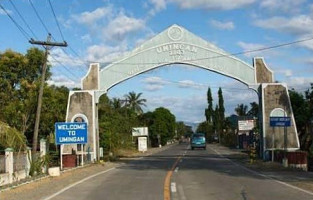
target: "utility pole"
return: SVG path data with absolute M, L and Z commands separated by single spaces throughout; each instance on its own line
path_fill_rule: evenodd
M 68 44 L 64 41 L 63 43 L 51 42 L 51 34 L 49 33 L 47 37 L 47 41 L 35 41 L 35 40 L 31 38 L 31 39 L 29 42 L 34 45 L 42 45 L 45 49 L 45 53 L 44 62 L 42 68 L 41 81 L 40 88 L 38 96 L 37 108 L 35 124 L 33 138 L 32 147 L 32 151 L 35 152 L 36 152 L 37 148 L 38 134 L 39 128 L 40 118 L 42 103 L 43 90 L 44 88 L 45 78 L 47 66 L 47 63 L 49 51 L 50 50 L 55 46 L 66 47 L 67 45 Z

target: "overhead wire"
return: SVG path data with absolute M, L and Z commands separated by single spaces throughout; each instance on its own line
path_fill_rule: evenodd
M 51 1 L 52 0 L 48 0 L 49 4 L 51 9 L 56 23 L 60 34 L 63 40 L 64 42 L 65 40 L 62 32 L 58 21 L 53 7 Z
M 50 6 L 50 8 L 52 12 L 54 18 L 60 34 L 63 41 L 65 41 L 65 39 L 62 31 L 60 27 L 58 19 L 57 19 L 55 11 L 53 6 L 51 2 L 51 0 L 48 0 L 48 2 Z M 72 52 L 76 55 L 79 60 L 80 58 L 80 56 L 73 50 L 71 46 L 68 46 Z M 61 48 L 62 51 L 72 60 L 70 55 L 65 49 Z M 87 70 L 82 67 L 82 66 L 78 66 L 84 70 Z M 84 64 L 85 62 L 86 64 L 86 62 L 82 60 Z M 56 39 L 54 38 L 53 38 L 54 40 Z M 77 63 L 76 60 L 75 63 Z
M 29 34 L 19 25 L 9 13 L 0 3 L 0 7 L 6 14 L 14 24 L 19 30 L 26 39 L 27 41 L 31 38 Z
M 39 13 L 33 3 L 32 0 L 28 0 L 37 17 L 48 34 L 51 32 L 49 30 L 40 16 Z M 57 25 L 58 29 L 63 40 L 64 41 L 65 41 L 64 36 L 62 32 L 57 19 L 55 13 L 54 9 L 50 0 L 49 0 L 49 4 L 51 9 Z M 52 59 L 56 62 L 60 64 L 65 70 L 74 76 L 79 79 L 80 78 L 76 75 L 70 70 L 60 61 L 52 55 L 50 54 L 49 54 Z M 61 48 L 62 51 L 66 53 L 69 58 L 71 59 L 69 55 Z M 52 34 L 51 36 L 54 41 L 56 41 L 56 40 Z M 73 79 L 68 76 L 67 77 L 74 81 Z
M 74 76 L 79 79 L 80 78 L 76 75 L 70 70 L 62 63 L 58 60 L 52 55 L 49 56 L 53 59 L 53 60 L 61 65 L 62 65 L 63 68 L 68 72 Z M 67 77 L 69 78 L 74 81 L 76 81 L 71 78 L 71 77 Z
M 288 42 L 279 44 L 251 50 L 242 51 L 234 53 L 227 54 L 223 54 L 214 56 L 199 58 L 191 59 L 187 61 L 196 61 L 207 60 L 225 57 L 229 57 L 239 55 L 253 53 L 261 51 L 264 51 L 291 45 L 309 41 L 313 40 L 313 37 L 309 37 L 304 39 L 292 41 L 293 42 Z M 117 62 L 108 62 L 103 64 L 111 64 L 120 65 L 118 64 L 135 65 L 153 64 L 157 64 L 161 65 L 169 63 L 167 62 L 128 62 L 130 63 L 125 62 L 121 63 Z M 177 63 L 181 63 L 183 61 L 179 61 L 178 59 Z M 100 63 L 102 62 L 97 62 Z
M 47 33 L 48 35 L 49 33 L 49 31 L 47 27 L 40 16 L 32 1 L 33 0 L 28 0 L 36 15 L 39 20 L 43 26 Z
M 10 3 L 21 19 L 25 25 L 32 34 L 34 37 L 35 38 L 37 38 L 36 34 L 33 32 L 29 25 L 26 21 L 25 19 L 21 14 L 15 5 L 12 0 L 9 0 Z

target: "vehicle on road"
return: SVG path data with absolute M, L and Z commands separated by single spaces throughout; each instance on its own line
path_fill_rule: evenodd
M 196 148 L 201 148 L 206 149 L 206 141 L 205 134 L 203 133 L 196 133 L 192 135 L 191 138 L 191 143 L 190 141 L 191 149 L 194 150 Z

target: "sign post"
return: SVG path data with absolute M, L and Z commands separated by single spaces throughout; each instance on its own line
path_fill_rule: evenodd
M 284 152 L 285 150 L 284 155 L 284 162 L 286 162 L 287 143 L 287 127 L 290 127 L 291 125 L 291 117 L 287 117 L 286 116 L 282 117 L 270 117 L 270 126 L 275 127 L 284 127 Z
M 63 167 L 63 158 L 62 160 L 63 154 L 63 150 L 64 144 L 81 144 L 82 150 L 82 165 L 84 164 L 83 159 L 84 152 L 83 149 L 85 143 L 86 145 L 88 138 L 88 128 L 87 123 L 83 122 L 70 122 L 72 123 L 64 122 L 59 122 L 55 123 L 55 141 L 56 145 L 60 145 L 60 152 L 61 156 L 60 160 L 61 164 L 61 170 Z

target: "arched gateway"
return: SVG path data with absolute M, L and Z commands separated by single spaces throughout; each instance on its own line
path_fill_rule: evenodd
M 263 152 L 272 149 L 272 137 L 273 132 L 269 122 L 269 117 L 272 110 L 276 108 L 283 108 L 292 120 L 291 127 L 287 127 L 288 139 L 287 147 L 289 151 L 299 149 L 299 143 L 293 114 L 286 84 L 274 83 L 274 77 L 273 73 L 266 65 L 263 58 L 253 58 L 253 66 L 246 63 L 233 56 L 177 25 L 172 26 L 118 59 L 109 65 L 102 68 L 98 63 L 91 64 L 88 73 L 82 80 L 82 91 L 71 91 L 69 95 L 67 111 L 66 121 L 70 122 L 75 121 L 77 116 L 84 118 L 88 121 L 88 143 L 85 148 L 90 151 L 92 159 L 95 160 L 99 158 L 98 110 L 97 106 L 100 96 L 104 94 L 115 85 L 135 76 L 158 67 L 170 64 L 184 64 L 202 68 L 233 78 L 245 84 L 250 88 L 254 89 L 259 95 L 261 131 L 262 142 L 261 147 Z M 275 135 L 276 140 L 275 149 L 283 149 L 284 145 L 283 139 L 284 135 Z M 69 148 L 65 148 L 63 153 L 70 153 L 70 149 L 76 148 L 74 145 Z

